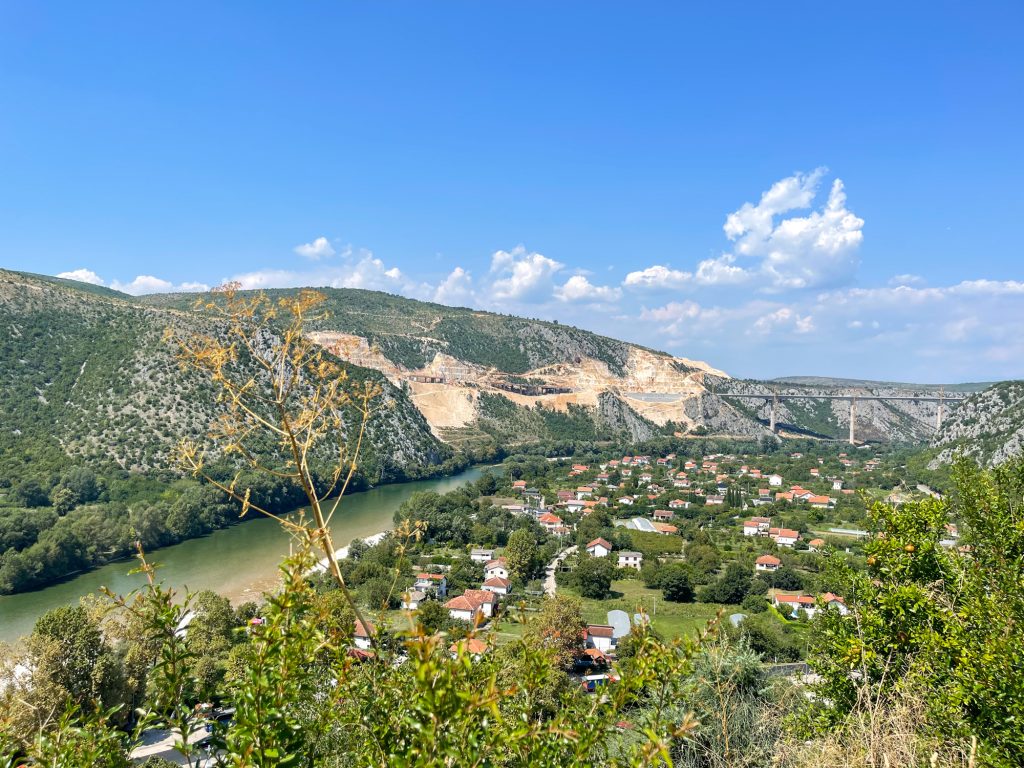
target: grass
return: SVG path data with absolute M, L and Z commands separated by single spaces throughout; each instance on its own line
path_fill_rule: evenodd
M 666 639 L 695 634 L 704 628 L 709 620 L 715 617 L 723 606 L 705 603 L 675 603 L 664 600 L 660 590 L 648 589 L 638 580 L 617 580 L 612 582 L 612 596 L 604 600 L 582 598 L 584 618 L 591 623 L 607 623 L 607 611 L 621 609 L 631 616 L 641 608 L 650 615 L 653 628 Z

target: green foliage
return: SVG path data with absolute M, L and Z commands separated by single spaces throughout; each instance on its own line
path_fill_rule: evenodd
M 616 568 L 612 563 L 610 557 L 591 557 L 583 554 L 579 559 L 572 573 L 575 587 L 584 598 L 603 599 L 610 594 L 611 582 Z
M 695 595 L 689 572 L 689 568 L 683 564 L 673 564 L 662 570 L 659 580 L 659 585 L 663 592 L 664 599 L 673 602 L 693 602 Z
M 742 563 L 732 562 L 727 567 L 724 573 L 720 575 L 718 579 L 705 587 L 701 594 L 702 601 L 729 604 L 740 604 L 750 590 L 752 580 L 750 568 Z
M 820 694 L 833 705 L 822 712 L 823 723 L 833 722 L 863 705 L 865 700 L 884 701 L 909 690 L 926 692 L 929 729 L 945 736 L 980 739 L 982 764 L 998 766 L 1020 765 L 1024 758 L 1024 732 L 1016 725 L 1024 720 L 1024 663 L 1020 654 L 1024 643 L 1024 511 L 1020 501 L 1024 493 L 1024 460 L 1019 459 L 987 474 L 964 458 L 954 468 L 958 492 L 952 506 L 934 499 L 895 507 L 879 504 L 871 509 L 873 528 L 877 533 L 866 546 L 868 573 L 846 571 L 846 595 L 854 613 L 847 616 L 828 610 L 816 621 L 814 666 L 823 678 Z M 963 524 L 968 551 L 947 550 L 940 545 L 951 512 Z

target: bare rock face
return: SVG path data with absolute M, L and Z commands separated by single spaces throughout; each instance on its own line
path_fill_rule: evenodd
M 1024 381 L 1009 381 L 996 384 L 982 391 L 969 396 L 945 422 L 932 441 L 932 446 L 941 450 L 930 465 L 933 469 L 943 463 L 949 463 L 957 453 L 961 452 L 986 465 L 997 465 L 1021 453 L 1024 448 Z

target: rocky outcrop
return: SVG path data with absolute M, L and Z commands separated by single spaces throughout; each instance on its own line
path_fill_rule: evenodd
M 943 463 L 949 463 L 959 451 L 986 465 L 997 465 L 1012 457 L 1020 455 L 1024 449 L 1024 381 L 1009 381 L 996 384 L 978 393 L 970 395 L 945 422 L 932 441 L 932 446 L 940 450 L 931 464 L 932 469 Z

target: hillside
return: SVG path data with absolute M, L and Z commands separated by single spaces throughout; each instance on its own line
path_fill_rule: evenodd
M 763 434 L 765 428 L 738 412 L 732 405 L 710 398 L 704 377 L 729 378 L 708 364 L 670 355 L 566 325 L 428 303 L 377 292 L 325 288 L 329 317 L 312 328 L 310 336 L 343 359 L 382 372 L 392 383 L 404 389 L 439 437 L 460 447 L 558 440 L 646 439 L 657 432 L 703 428 L 719 433 L 752 436 Z M 152 306 L 186 308 L 195 297 L 181 294 L 144 297 L 143 301 Z M 288 291 L 268 291 L 273 297 Z
M 906 391 L 929 392 L 970 393 L 979 392 L 991 386 L 994 382 L 969 382 L 949 384 L 928 384 L 857 379 L 817 376 L 788 376 L 771 379 L 772 383 L 807 385 L 830 388 L 859 388 L 872 390 L 885 389 Z
M 145 304 L 106 288 L 0 270 L 0 392 L 0 478 L 15 481 L 24 471 L 75 463 L 101 470 L 117 469 L 147 472 L 168 470 L 168 452 L 181 437 L 200 438 L 217 411 L 212 391 L 207 383 L 180 368 L 161 336 L 167 327 L 185 334 L 201 331 L 216 333 L 217 329 L 205 318 L 193 312 Z M 438 442 L 402 390 L 386 384 L 385 400 L 394 402 L 387 421 L 379 420 L 371 426 L 366 458 L 372 481 L 420 476 L 451 455 L 451 449 Z M 381 378 L 378 373 L 352 367 L 354 376 Z
M 998 383 L 981 392 L 969 396 L 946 422 L 932 441 L 932 446 L 938 451 L 932 467 L 945 463 L 949 463 L 957 452 L 961 451 L 987 465 L 999 464 L 1024 451 L 1024 381 L 1017 380 Z
M 911 400 L 858 400 L 856 411 L 856 436 L 859 441 L 924 443 L 935 435 L 938 406 L 936 402 Z M 838 397 L 936 397 L 938 390 L 927 385 L 893 384 L 813 377 L 799 377 L 810 381 L 801 383 L 788 379 L 778 379 L 769 382 L 731 379 L 713 383 L 714 392 L 720 395 L 729 393 L 742 394 L 815 395 Z M 823 399 L 780 400 L 777 410 L 777 420 L 782 434 L 819 436 L 844 439 L 849 435 L 850 402 L 843 399 Z M 749 417 L 766 422 L 770 419 L 770 402 L 750 399 L 736 401 L 736 408 Z M 945 418 L 959 407 L 959 400 L 950 400 L 943 405 Z M 960 395 L 946 390 L 956 398 Z

